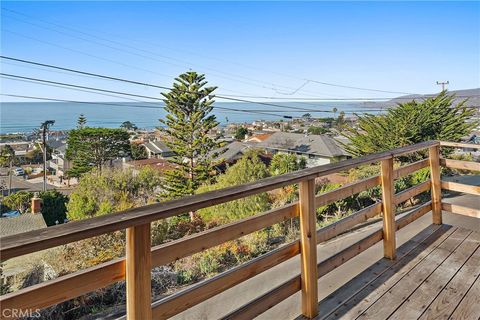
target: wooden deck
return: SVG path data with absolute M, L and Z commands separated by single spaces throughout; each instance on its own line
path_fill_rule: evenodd
M 397 319 L 401 320 L 418 319 L 480 319 L 480 232 L 446 225 L 431 225 L 397 250 L 397 259 L 393 261 L 386 259 L 380 260 L 319 303 L 319 316 L 315 319 Z

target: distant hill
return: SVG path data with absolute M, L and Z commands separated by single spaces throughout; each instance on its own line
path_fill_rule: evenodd
M 458 97 L 454 100 L 456 104 L 457 103 L 464 100 L 468 98 L 467 106 L 474 107 L 480 107 L 480 88 L 471 89 L 457 90 L 448 91 L 449 94 L 453 94 Z M 412 100 L 416 100 L 428 98 L 436 96 L 438 94 L 427 94 L 425 95 L 407 95 L 398 97 L 385 102 L 380 102 L 368 103 L 368 106 L 371 107 L 375 106 L 376 107 L 386 108 L 391 106 L 395 106 L 396 104 L 401 103 L 407 102 Z

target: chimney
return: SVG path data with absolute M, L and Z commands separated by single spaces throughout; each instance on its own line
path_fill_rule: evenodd
M 42 213 L 41 212 L 42 206 L 42 199 L 38 197 L 38 195 L 39 194 L 35 193 L 33 198 L 31 200 L 31 210 L 32 214 Z

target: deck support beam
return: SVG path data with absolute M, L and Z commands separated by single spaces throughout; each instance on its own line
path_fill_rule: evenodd
M 316 221 L 315 198 L 315 179 L 309 179 L 300 183 L 299 194 L 300 237 L 301 243 L 301 280 L 302 314 L 308 318 L 312 318 L 318 315 L 318 283 L 317 258 Z
M 433 146 L 429 148 L 429 160 L 430 164 L 431 184 L 432 213 L 432 219 L 433 224 L 442 224 L 442 215 L 441 192 L 440 161 L 439 146 Z
M 381 179 L 382 193 L 383 215 L 383 233 L 384 257 L 390 259 L 396 259 L 396 237 L 395 233 L 396 229 L 395 216 L 394 183 L 393 155 L 392 157 L 381 161 Z
M 152 320 L 151 297 L 151 236 L 150 223 L 127 228 L 126 235 L 126 281 L 127 303 L 127 320 Z

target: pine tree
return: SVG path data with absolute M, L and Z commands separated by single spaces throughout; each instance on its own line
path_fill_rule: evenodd
M 359 156 L 367 154 L 389 150 L 395 148 L 430 140 L 460 141 L 461 138 L 467 135 L 478 125 L 478 121 L 473 120 L 475 110 L 466 106 L 466 100 L 455 103 L 455 96 L 442 92 L 438 96 L 419 101 L 413 100 L 409 102 L 400 104 L 387 110 L 386 114 L 359 116 L 357 126 L 347 126 L 341 134 L 350 140 L 348 144 L 344 144 L 345 149 L 354 156 Z M 405 157 L 400 157 L 400 161 L 413 161 L 419 156 L 415 153 Z M 448 153 L 448 149 L 442 151 Z
M 159 121 L 167 127 L 162 129 L 167 135 L 167 145 L 176 154 L 171 161 L 175 164 L 175 169 L 165 172 L 165 197 L 171 199 L 194 194 L 197 188 L 202 184 L 212 180 L 212 151 L 220 146 L 218 138 L 208 135 L 209 131 L 218 125 L 215 116 L 211 114 L 214 102 L 212 93 L 217 87 L 207 87 L 207 82 L 204 75 L 200 75 L 195 72 L 186 72 L 175 79 L 172 90 L 168 93 L 163 93 L 165 106 L 164 108 L 167 112 L 166 118 Z
M 77 128 L 79 129 L 83 129 L 85 127 L 87 120 L 85 116 L 83 115 L 85 114 L 80 114 L 80 115 L 77 121 Z

